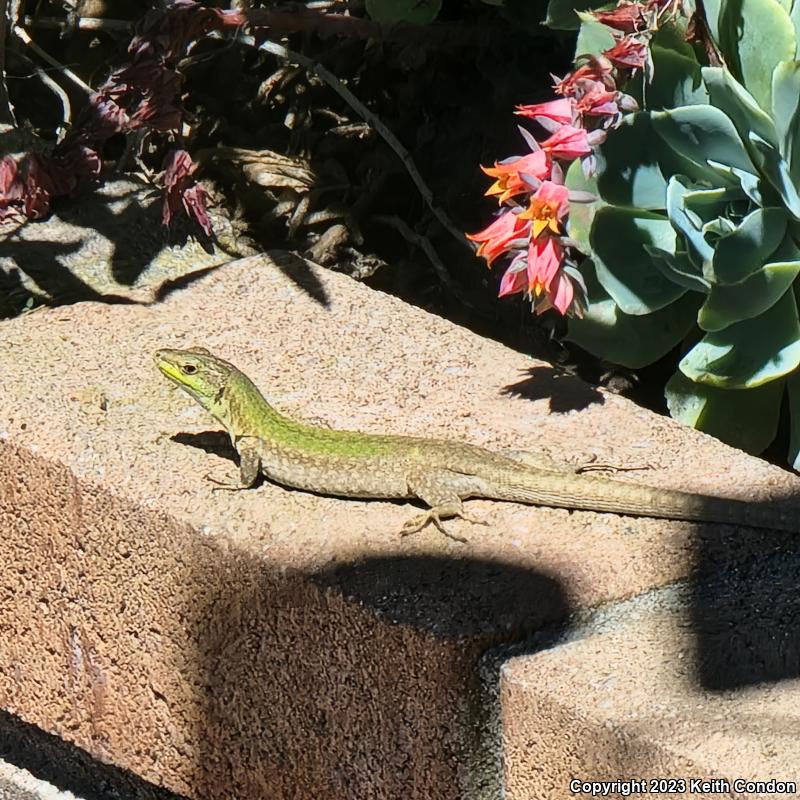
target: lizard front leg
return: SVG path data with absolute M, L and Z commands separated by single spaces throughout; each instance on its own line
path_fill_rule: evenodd
M 217 485 L 213 487 L 213 491 L 225 490 L 234 491 L 251 488 L 257 480 L 261 464 L 261 458 L 259 448 L 259 439 L 255 437 L 241 437 L 236 442 L 236 448 L 240 458 L 239 473 L 239 483 L 233 483 L 216 479 L 208 474 L 206 478 Z
M 414 472 L 407 477 L 408 487 L 411 494 L 430 506 L 428 511 L 410 518 L 401 529 L 401 536 L 405 536 L 418 532 L 431 523 L 447 537 L 463 543 L 467 540 L 448 531 L 442 521 L 446 519 L 459 518 L 474 524 L 489 525 L 486 521 L 476 518 L 468 514 L 463 507 L 462 496 L 468 496 L 480 492 L 480 488 L 476 484 L 477 478 L 443 469 Z

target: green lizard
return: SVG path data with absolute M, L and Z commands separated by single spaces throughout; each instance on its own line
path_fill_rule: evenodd
M 261 472 L 273 482 L 317 493 L 356 498 L 418 499 L 430 509 L 412 518 L 402 527 L 402 535 L 413 533 L 431 523 L 453 539 L 441 521 L 455 517 L 480 523 L 464 511 L 462 500 L 478 497 L 528 504 L 661 518 L 713 522 L 794 531 L 798 530 L 792 515 L 740 501 L 633 484 L 606 478 L 586 476 L 529 455 L 523 460 L 462 442 L 394 435 L 379 435 L 329 429 L 291 420 L 274 409 L 248 377 L 232 365 L 200 347 L 186 350 L 162 349 L 155 353 L 155 362 L 162 373 L 191 396 L 225 427 L 240 458 L 240 483 L 222 485 L 228 488 L 251 488 Z

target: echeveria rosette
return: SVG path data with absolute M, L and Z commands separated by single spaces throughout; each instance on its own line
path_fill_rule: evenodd
M 598 200 L 570 213 L 566 233 L 591 258 L 583 267 L 589 302 L 583 319 L 570 318 L 570 338 L 597 355 L 634 368 L 646 365 L 680 347 L 679 368 L 665 389 L 672 416 L 752 452 L 760 452 L 773 440 L 786 389 L 792 421 L 791 464 L 800 468 L 800 321 L 796 296 L 800 269 L 800 62 L 797 58 L 800 0 L 787 6 L 775 0 L 705 1 L 710 38 L 692 49 L 685 41 L 686 21 L 658 31 L 652 39 L 653 74 L 651 83 L 625 89 L 637 95 L 643 111 L 628 115 L 595 151 L 596 173 L 589 179 L 574 164 L 565 178 L 568 188 L 594 192 Z M 598 19 L 592 18 L 592 36 L 597 37 Z

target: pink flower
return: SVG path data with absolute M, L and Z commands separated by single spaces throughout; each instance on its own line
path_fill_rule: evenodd
M 610 27 L 625 33 L 632 33 L 647 28 L 647 21 L 645 15 L 646 8 L 643 4 L 636 2 L 620 2 L 617 8 L 609 11 L 602 11 L 590 12 L 598 21 Z
M 579 60 L 584 62 L 561 80 L 555 80 L 554 87 L 556 93 L 566 96 L 571 96 L 575 94 L 576 84 L 586 79 L 599 82 L 608 89 L 613 91 L 617 88 L 614 74 L 614 66 L 608 59 L 602 56 L 581 56 Z
M 528 280 L 528 289 L 535 298 L 540 297 L 543 292 L 548 292 L 553 279 L 557 275 L 563 260 L 563 251 L 557 239 L 553 237 L 532 238 L 529 245 L 527 270 Z
M 619 91 L 610 91 L 599 81 L 585 79 L 575 85 L 575 96 L 576 109 L 580 114 L 590 116 L 597 116 L 616 117 L 621 113 L 618 105 Z
M 581 311 L 580 304 L 575 303 L 575 288 L 572 281 L 563 269 L 563 251 L 556 239 L 549 237 L 538 241 L 533 240 L 527 254 L 521 253 L 513 259 L 502 278 L 498 296 L 502 297 L 525 291 L 529 292 L 534 302 L 534 310 L 539 314 L 553 307 L 562 315 L 572 312 L 580 315 Z
M 642 69 L 647 65 L 649 58 L 649 48 L 647 42 L 641 41 L 634 36 L 627 36 L 619 38 L 616 45 L 602 54 L 617 67 L 624 69 Z
M 576 294 L 571 280 L 563 269 L 564 251 L 555 238 L 548 237 L 544 239 L 531 240 L 528 257 L 528 269 L 529 289 L 534 298 L 536 312 L 541 313 L 554 307 L 563 316 L 571 309 Z M 538 303 L 535 298 L 541 298 Z
M 563 315 L 566 314 L 573 302 L 574 296 L 574 288 L 571 280 L 562 270 L 555 274 L 547 292 L 546 303 L 541 304 L 537 310 L 541 312 L 552 306 Z
M 592 152 L 588 139 L 588 134 L 585 129 L 573 127 L 572 125 L 564 125 L 550 137 L 541 143 L 541 148 L 552 157 L 569 160 L 588 155 Z
M 488 267 L 498 257 L 509 250 L 514 242 L 529 235 L 531 222 L 521 219 L 513 210 L 509 209 L 498 216 L 487 228 L 473 235 L 467 234 L 469 240 L 479 243 L 477 255 L 486 259 Z
M 541 180 L 550 174 L 550 159 L 544 151 L 539 150 L 522 157 L 513 157 L 501 162 L 496 162 L 493 168 L 481 167 L 485 173 L 496 180 L 485 193 L 488 196 L 498 196 L 498 201 L 502 203 L 514 196 L 523 192 L 531 191 L 531 187 L 526 183 L 522 176 L 526 175 Z
M 528 282 L 526 258 L 525 254 L 521 253 L 513 259 L 503 276 L 498 293 L 498 297 L 502 297 L 524 291 L 527 289 Z
M 538 238 L 546 229 L 557 235 L 561 232 L 561 224 L 569 209 L 569 192 L 566 186 L 549 181 L 543 181 L 531 198 L 529 207 L 519 215 L 521 219 L 530 219 L 532 223 L 532 238 Z
M 572 104 L 568 98 L 562 98 L 551 101 L 532 105 L 517 105 L 515 115 L 524 116 L 530 118 L 542 117 L 562 125 L 572 123 L 574 115 L 573 114 Z

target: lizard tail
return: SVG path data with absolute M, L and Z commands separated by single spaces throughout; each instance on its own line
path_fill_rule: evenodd
M 637 516 L 704 522 L 710 522 L 794 532 L 800 532 L 800 522 L 797 511 L 784 510 L 774 504 L 766 505 L 647 486 L 609 479 L 582 475 L 549 473 L 533 469 L 530 473 L 518 467 L 503 477 L 502 484 L 493 486 L 492 499 L 554 507 L 598 511 Z

